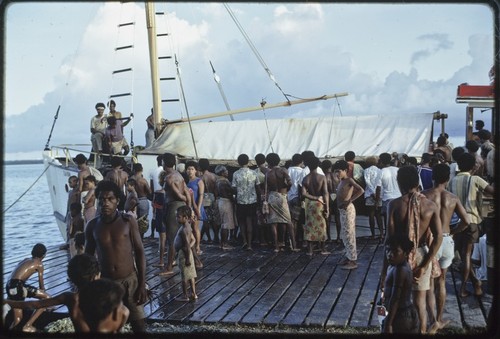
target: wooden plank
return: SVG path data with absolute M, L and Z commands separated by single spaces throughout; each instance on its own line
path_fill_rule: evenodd
M 331 314 L 327 322 L 326 326 L 347 326 L 349 322 L 360 292 L 364 278 L 369 267 L 368 263 L 373 254 L 373 249 L 376 246 L 368 245 L 364 246 L 358 255 L 358 258 L 357 262 L 358 266 L 355 270 L 350 270 L 348 277 L 344 285 L 340 296 L 335 307 L 335 311 Z
M 376 312 L 376 306 L 380 282 L 380 278 L 385 252 L 384 244 L 379 242 L 378 240 L 370 240 L 369 241 L 370 246 L 364 250 L 373 253 L 371 258 L 369 259 L 369 267 L 354 310 L 349 325 L 356 327 L 365 327 L 370 326 L 370 320 L 375 317 L 377 321 L 376 326 L 378 326 L 378 320 Z M 375 244 L 375 250 L 373 250 L 373 244 Z
M 305 268 L 301 271 L 297 272 L 297 277 L 278 302 L 264 319 L 263 323 L 268 325 L 271 324 L 279 324 L 285 317 L 296 301 L 310 282 L 314 274 L 325 260 L 325 256 L 315 254 Z
M 297 273 L 301 271 L 310 260 L 309 256 L 303 255 L 298 255 L 298 257 L 293 261 L 291 265 L 279 278 L 274 285 L 270 287 L 260 299 L 241 320 L 240 323 L 246 325 L 251 325 L 260 324 L 262 320 L 278 301 L 281 297 L 290 287 L 290 286 L 297 277 Z
M 349 271 L 340 269 L 338 265 L 338 261 L 342 260 L 343 250 L 341 250 L 342 255 L 332 255 L 338 258 L 337 265 L 333 268 L 331 277 L 327 285 L 324 287 L 322 292 L 316 303 L 308 315 L 306 321 L 309 326 L 322 327 L 326 326 L 327 320 L 336 305 L 337 302 L 349 273 Z
M 207 299 L 210 298 L 194 312 L 190 318 L 191 321 L 203 323 L 205 320 L 212 312 L 220 307 L 240 288 L 241 284 L 249 279 L 256 273 L 245 269 L 240 264 L 239 268 L 226 275 L 221 281 L 221 286 L 217 285 L 211 286 L 217 290 L 215 291 L 207 291 Z
M 297 301 L 281 323 L 284 325 L 292 326 L 300 325 L 304 323 L 310 311 L 320 296 L 323 289 L 327 284 L 331 277 L 333 269 L 338 261 L 333 255 L 329 255 L 322 264 L 312 278 L 308 286 L 300 296 Z
M 463 317 L 463 323 L 465 327 L 470 328 L 486 328 L 486 321 L 483 314 L 477 298 L 471 294 L 465 298 L 459 296 L 458 302 L 460 306 Z M 459 295 L 459 289 L 462 283 L 462 279 L 460 274 L 452 270 L 452 275 L 454 276 L 455 284 L 455 293 Z M 472 291 L 471 287 L 468 288 Z
M 273 263 L 267 263 L 265 268 L 260 269 L 258 274 L 252 277 L 253 283 L 253 288 L 231 311 L 223 320 L 223 322 L 230 323 L 239 323 L 241 320 L 262 297 L 266 292 L 292 264 L 294 259 L 298 257 L 298 254 L 278 253 L 280 254 L 270 254 L 273 258 Z
M 201 301 L 209 300 L 211 296 L 210 293 L 216 290 L 215 288 L 211 289 L 210 288 L 215 286 L 217 290 L 224 286 L 221 282 L 222 278 L 227 275 L 227 272 L 231 272 L 236 269 L 241 273 L 242 266 L 239 261 L 229 260 L 223 269 L 215 271 L 211 274 L 205 277 L 204 279 L 197 282 L 197 292 L 199 299 L 196 303 L 186 302 L 182 302 L 172 301 L 175 303 L 181 305 L 174 311 L 168 315 L 169 320 L 181 322 L 183 321 L 198 308 L 201 306 Z
M 229 298 L 205 319 L 205 322 L 210 323 L 214 323 L 223 322 L 224 317 L 231 312 L 246 295 L 251 292 L 255 285 L 255 283 L 259 281 L 262 274 L 266 274 L 273 266 L 275 262 L 279 261 L 279 256 L 268 255 L 266 260 L 261 260 L 265 257 L 261 257 L 256 263 L 253 257 L 249 257 L 245 264 L 247 270 L 253 273 L 250 277 L 244 276 L 237 277 L 235 282 L 239 287 Z M 260 250 L 251 252 L 251 253 L 260 252 Z
M 160 290 L 156 298 L 155 309 L 151 311 L 149 318 L 161 320 L 167 319 L 170 314 L 174 312 L 179 308 L 182 307 L 181 303 L 175 301 L 174 299 L 182 294 L 182 288 L 180 278 L 180 274 L 176 268 L 176 273 L 173 275 L 166 278 L 156 276 L 154 279 L 166 280 L 157 285 L 156 290 Z M 228 257 L 223 257 L 218 260 L 210 260 L 210 264 L 206 264 L 202 269 L 197 272 L 198 277 L 197 280 L 197 290 L 199 294 L 202 290 L 206 279 L 209 279 L 212 274 L 219 274 L 227 269 L 226 265 L 233 266 L 233 261 Z
M 443 312 L 443 319 L 447 319 L 450 320 L 448 327 L 452 327 L 463 328 L 462 322 L 463 320 L 463 316 L 461 313 L 459 297 L 459 294 L 457 293 L 459 286 L 456 289 L 453 277 L 452 267 L 450 266 L 447 272 L 445 280 L 447 294 Z

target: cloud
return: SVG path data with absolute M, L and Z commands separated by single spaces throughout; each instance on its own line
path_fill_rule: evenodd
M 453 46 L 453 42 L 449 38 L 448 34 L 435 33 L 433 34 L 427 34 L 421 35 L 416 39 L 426 42 L 430 42 L 431 47 L 417 51 L 412 54 L 410 62 L 413 65 L 419 61 L 426 58 L 438 53 L 439 51 L 451 49 Z
M 386 73 L 377 71 L 377 65 L 384 67 L 393 61 L 407 60 L 415 48 L 410 45 L 403 54 L 387 53 L 385 47 L 375 50 L 383 63 L 377 64 L 373 59 L 366 62 L 366 55 L 375 52 L 373 44 L 361 41 L 364 29 L 358 21 L 350 34 L 370 48 L 361 52 L 346 48 L 340 43 L 346 34 L 332 29 L 333 16 L 326 16 L 325 7 L 315 4 L 273 6 L 274 12 L 265 17 L 258 12 L 250 12 L 248 7 L 232 8 L 285 93 L 298 97 L 310 97 L 349 91 L 349 96 L 340 99 L 265 111 L 266 118 L 318 116 L 322 114 L 349 115 L 382 114 L 401 114 L 440 111 L 448 114 L 447 131 L 451 136 L 464 134 L 465 105 L 455 104 L 456 86 L 462 82 L 485 84 L 489 83 L 488 74 L 493 58 L 493 37 L 487 34 L 461 35 L 469 49 L 459 52 L 460 66 L 437 81 L 424 76 L 423 63 L 443 50 L 455 55 L 456 37 L 445 34 L 420 34 L 417 40 L 420 44 L 412 57 L 412 63 Z M 117 100 L 119 110 L 126 115 L 133 111 L 136 117 L 133 122 L 135 145 L 143 145 L 146 126 L 145 119 L 152 105 L 145 32 L 139 29 L 145 22 L 143 8 L 138 3 L 127 3 L 131 9 L 128 13 L 136 23 L 135 53 L 115 58 L 112 50 L 116 42 L 115 34 L 119 10 L 116 1 L 102 6 L 85 32 L 79 54 L 75 61 L 70 54 L 60 67 L 56 79 L 57 86 L 45 94 L 40 102 L 16 117 L 7 117 L 5 124 L 6 148 L 10 152 L 42 150 L 49 134 L 57 107 L 63 98 L 61 111 L 50 143 L 90 143 L 90 119 L 95 113 L 94 106 L 97 101 L 106 102 L 109 93 L 128 90 L 132 82 L 126 75 L 110 80 L 111 66 L 124 59 L 117 68 L 127 65 L 134 66 L 134 97 Z M 175 12 L 168 15 L 166 28 L 171 29 L 182 72 L 182 77 L 190 116 L 223 111 L 225 106 L 213 78 L 209 60 L 213 62 L 230 106 L 234 109 L 258 105 L 263 97 L 269 103 L 281 102 L 286 99 L 271 81 L 228 16 L 222 4 L 199 4 L 195 6 L 196 20 Z M 186 114 L 180 104 L 163 104 L 163 116 L 169 120 Z M 179 89 L 162 83 L 163 98 L 180 98 Z M 172 64 L 160 63 L 160 76 L 176 76 L 176 71 Z M 235 116 L 237 120 L 264 118 L 264 112 L 259 111 Z M 126 129 L 126 136 L 130 139 L 131 124 Z M 163 22 L 159 22 L 158 32 L 163 32 Z M 72 72 L 67 86 L 68 73 L 71 68 Z M 29 134 L 18 132 L 26 130 L 29 125 Z

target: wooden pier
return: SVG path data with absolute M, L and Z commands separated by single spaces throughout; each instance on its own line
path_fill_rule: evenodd
M 369 237 L 366 217 L 360 215 L 357 220 L 357 232 L 358 268 L 353 270 L 343 270 L 338 265 L 343 253 L 343 245 L 333 242 L 326 243 L 331 254 L 325 256 L 316 251 L 311 258 L 303 251 L 297 253 L 286 250 L 275 254 L 270 247 L 257 247 L 252 251 L 237 248 L 223 251 L 216 245 L 202 244 L 202 259 L 204 267 L 197 272 L 198 276 L 196 283 L 199 299 L 195 302 L 181 302 L 174 299 L 182 294 L 179 270 L 174 266 L 174 274 L 168 277 L 157 276 L 158 269 L 152 266 L 158 262 L 158 238 L 144 240 L 147 264 L 146 271 L 147 282 L 155 296 L 145 307 L 148 323 L 157 322 L 175 324 L 213 324 L 282 327 L 312 327 L 317 328 L 346 327 L 375 328 L 379 326 L 376 310 L 376 303 L 379 298 L 379 281 L 384 253 L 383 245 L 379 240 Z M 451 266 L 446 276 L 447 294 L 444 318 L 452 320 L 448 327 L 468 332 L 486 329 L 486 321 L 494 296 L 485 292 L 482 297 L 470 296 L 462 298 L 457 295 L 461 282 L 460 274 Z M 69 253 L 56 247 L 50 247 L 44 261 L 46 291 L 53 296 L 71 288 L 66 273 Z M 3 287 L 16 263 L 22 258 L 4 258 Z M 62 306 L 52 311 L 53 315 L 66 316 L 67 308 Z M 29 282 L 37 286 L 36 277 L 32 277 Z

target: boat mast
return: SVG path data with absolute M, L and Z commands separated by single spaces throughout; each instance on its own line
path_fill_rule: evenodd
M 156 38 L 155 9 L 153 2 L 146 2 L 145 5 L 148 36 L 148 42 L 150 61 L 151 77 L 153 96 L 153 111 L 155 135 L 159 135 L 161 131 L 161 122 L 162 118 L 160 90 L 158 66 L 158 60 L 156 44 Z

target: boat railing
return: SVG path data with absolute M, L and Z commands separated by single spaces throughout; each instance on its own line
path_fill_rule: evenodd
M 133 155 L 115 155 L 104 153 L 98 153 L 86 150 L 83 148 L 90 148 L 93 146 L 89 144 L 63 144 L 59 145 L 50 147 L 50 156 L 55 159 L 57 159 L 64 164 L 65 168 L 71 165 L 76 165 L 73 159 L 76 155 L 80 153 L 86 156 L 88 160 L 88 164 L 95 168 L 100 168 L 103 162 L 103 158 L 120 157 L 133 163 L 137 163 L 137 158 Z

